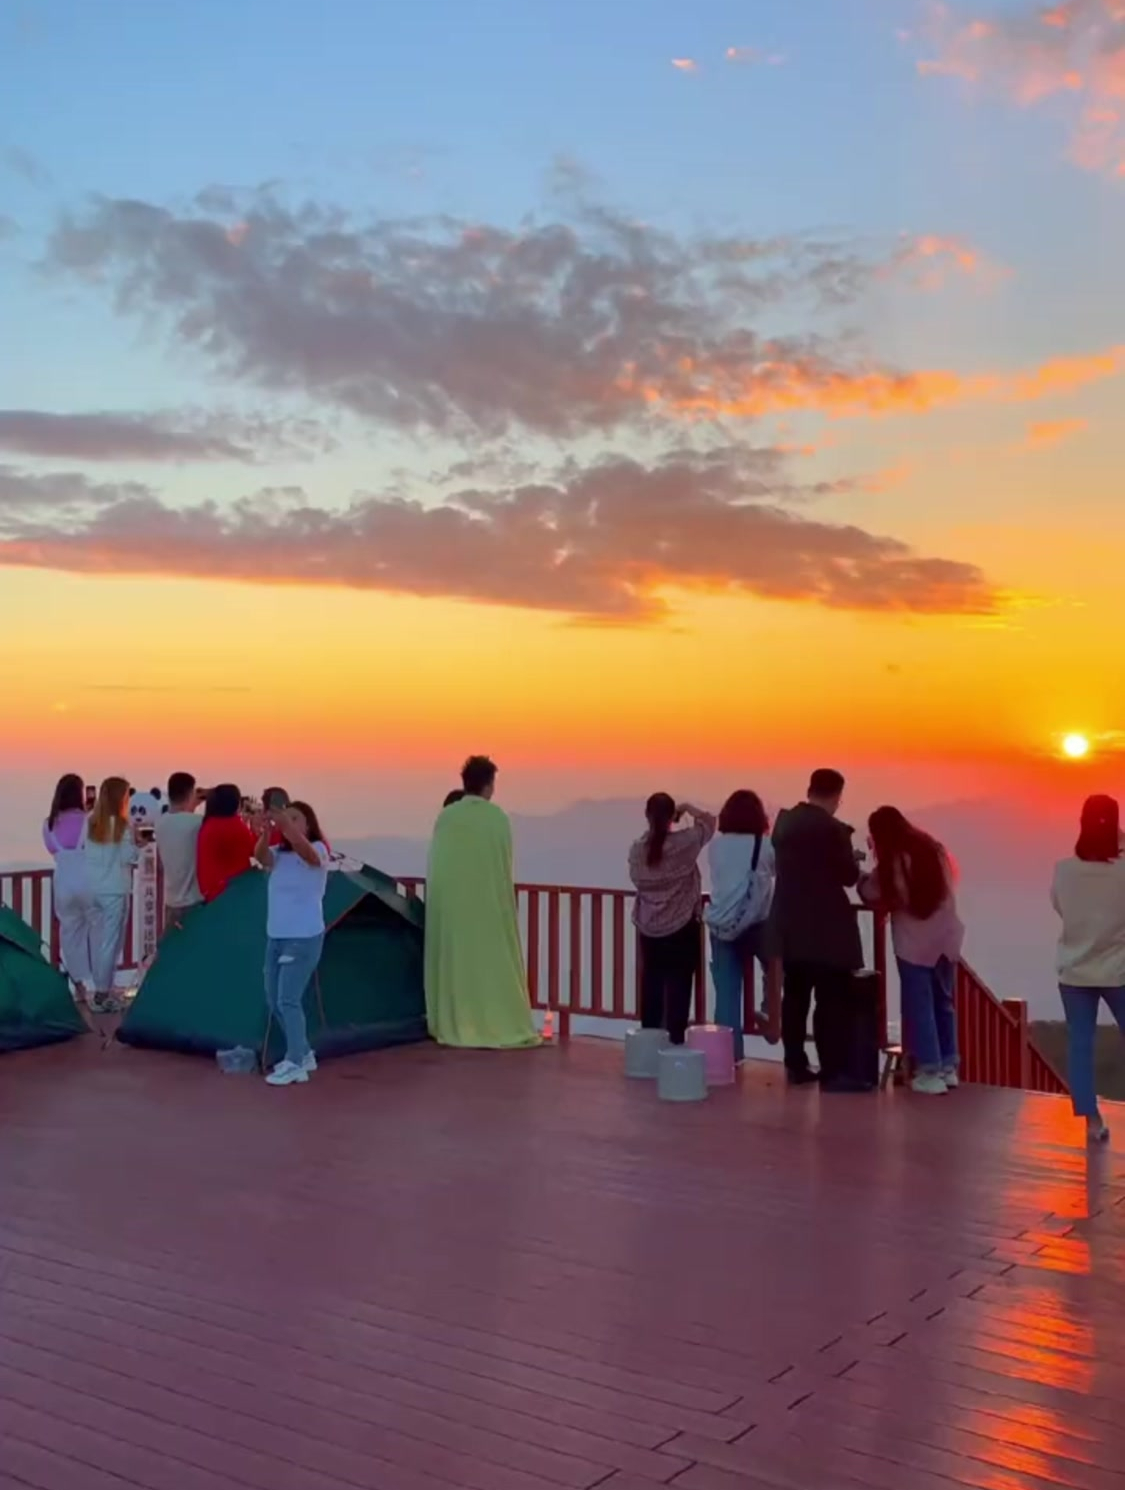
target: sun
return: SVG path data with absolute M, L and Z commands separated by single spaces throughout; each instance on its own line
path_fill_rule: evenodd
M 1062 752 L 1068 758 L 1074 760 L 1083 759 L 1089 754 L 1090 744 L 1088 737 L 1080 733 L 1069 733 L 1062 739 Z

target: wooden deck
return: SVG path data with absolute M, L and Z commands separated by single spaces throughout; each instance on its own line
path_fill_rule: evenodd
M 1072 1486 L 1125 1490 L 1125 1165 L 1110 1152 L 1088 1156 L 1063 1099 L 968 1088 L 945 1099 L 834 1097 L 783 1088 L 778 1070 L 761 1067 L 699 1107 L 671 1108 L 620 1075 L 620 1049 L 589 1044 L 508 1055 L 457 1055 L 423 1047 L 327 1065 L 307 1088 L 276 1090 L 191 1060 L 82 1044 L 0 1060 L 0 1486 L 63 1490 L 334 1490 L 341 1486 L 388 1490 L 655 1490 L 725 1490 Z

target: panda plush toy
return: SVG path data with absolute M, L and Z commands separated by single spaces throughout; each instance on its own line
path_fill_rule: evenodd
M 129 812 L 130 822 L 141 839 L 151 839 L 158 818 L 169 810 L 160 788 L 153 787 L 149 792 L 139 792 L 134 788 L 130 788 Z

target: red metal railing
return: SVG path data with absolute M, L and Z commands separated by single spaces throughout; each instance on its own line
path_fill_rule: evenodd
M 553 1012 L 561 1038 L 570 1034 L 573 1021 L 635 1021 L 639 1013 L 639 943 L 631 920 L 632 891 L 522 884 L 517 887 L 517 902 L 532 1004 L 537 1010 Z M 1031 1041 L 1025 1003 L 1015 1000 L 999 1001 L 967 965 L 959 965 L 956 998 L 964 1080 L 1051 1093 L 1066 1092 L 1066 1085 Z M 50 869 L 0 873 L 0 901 L 20 914 L 36 930 L 56 965 L 59 961 L 58 925 L 52 913 Z M 868 963 L 878 975 L 885 1044 L 890 1009 L 886 926 L 883 916 L 857 906 Z M 694 1014 L 702 1022 L 712 1006 L 704 940 L 701 936 Z M 135 971 L 139 963 L 139 929 L 131 915 L 121 971 Z M 760 990 L 747 989 L 745 1001 L 746 1034 L 752 1034 L 753 1013 Z M 413 878 L 398 881 L 405 894 L 424 897 L 424 880 Z M 162 924 L 162 906 L 158 906 L 158 924 Z
M 963 1077 L 966 1081 L 1062 1095 L 1068 1091 L 1067 1084 L 1034 1043 L 1029 1033 L 1027 1006 L 1023 1000 L 999 1000 L 971 968 L 962 961 L 957 970 L 955 998 Z

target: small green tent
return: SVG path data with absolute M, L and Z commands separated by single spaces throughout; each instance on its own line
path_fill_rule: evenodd
M 24 1049 L 64 1041 L 87 1031 L 87 1026 L 72 997 L 67 978 L 46 960 L 37 933 L 12 910 L 0 906 L 0 1052 Z
M 238 876 L 214 902 L 187 912 L 181 925 L 167 931 L 118 1032 L 118 1039 L 131 1045 L 209 1054 L 239 1046 L 261 1051 L 268 1061 L 280 1057 L 284 1040 L 275 1020 L 267 1020 L 263 986 L 266 910 L 266 875 L 255 871 Z M 394 881 L 366 865 L 356 872 L 337 869 L 329 873 L 325 902 L 326 940 L 317 978 L 305 998 L 310 1040 L 319 1055 L 347 1054 L 426 1039 L 423 979 L 423 906 L 398 893 Z

